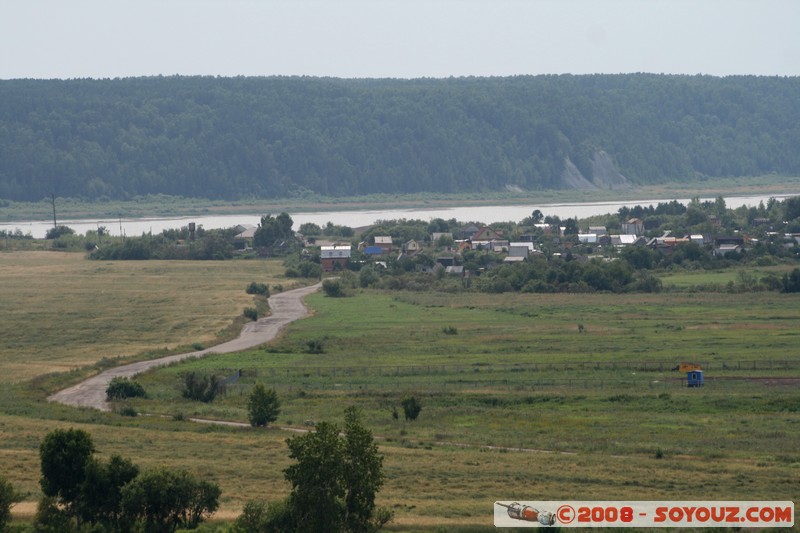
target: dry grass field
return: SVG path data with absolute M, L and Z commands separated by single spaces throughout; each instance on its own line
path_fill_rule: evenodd
M 385 458 L 386 481 L 378 503 L 395 511 L 394 531 L 491 531 L 494 500 L 657 500 L 661 499 L 800 500 L 800 457 L 796 445 L 800 398 L 796 386 L 709 387 L 705 390 L 636 388 L 611 383 L 616 370 L 603 370 L 610 382 L 601 389 L 567 385 L 531 386 L 530 379 L 560 379 L 561 369 L 520 373 L 485 366 L 547 360 L 573 365 L 587 359 L 608 363 L 630 360 L 671 361 L 688 352 L 718 365 L 726 357 L 761 360 L 800 357 L 800 299 L 775 294 L 579 295 L 458 295 L 362 293 L 342 300 L 313 296 L 314 316 L 294 324 L 269 348 L 209 358 L 164 369 L 142 378 L 151 398 L 135 404 L 146 415 L 133 418 L 50 405 L 43 400 L 56 382 L 31 378 L 93 365 L 105 357 L 138 357 L 167 348 L 213 343 L 253 299 L 243 291 L 250 281 L 290 286 L 278 261 L 181 262 L 90 262 L 78 254 L 20 252 L 0 255 L 0 471 L 27 500 L 14 510 L 18 519 L 30 516 L 40 495 L 38 445 L 54 427 L 82 428 L 92 434 L 100 458 L 119 453 L 144 467 L 160 465 L 184 468 L 217 482 L 223 488 L 218 520 L 233 519 L 248 500 L 278 500 L 290 491 L 282 472 L 289 462 L 285 440 L 295 433 L 286 430 L 216 427 L 193 423 L 172 415 L 198 412 L 242 421 L 242 398 L 230 395 L 211 404 L 188 404 L 173 385 L 184 371 L 244 368 L 261 376 L 286 375 L 279 393 L 284 404 L 278 425 L 303 430 L 305 417 L 341 422 L 345 406 L 359 404 Z M 424 402 L 421 419 L 413 423 L 392 421 L 382 401 L 386 395 L 379 385 L 400 383 L 397 394 L 418 393 Z M 402 377 L 341 373 L 341 369 L 382 366 L 451 364 L 443 371 Z M 497 443 L 545 450 L 536 452 L 481 447 Z M 306 353 L 306 342 L 322 339 L 325 353 Z M 324 368 L 340 366 L 335 380 L 325 378 Z M 442 333 L 447 325 L 458 328 L 455 336 Z M 796 365 L 782 375 L 798 375 Z M 78 379 L 76 372 L 59 381 Z
M 195 344 L 210 345 L 241 313 L 244 307 L 253 306 L 253 298 L 245 293 L 246 286 L 252 281 L 269 284 L 282 283 L 288 288 L 293 284 L 279 277 L 283 270 L 278 263 L 263 261 L 222 261 L 197 263 L 174 261 L 88 261 L 80 253 L 42 252 L 0 253 L 0 382 L 15 382 L 52 372 L 62 372 L 93 364 L 103 358 L 129 357 L 145 352 Z

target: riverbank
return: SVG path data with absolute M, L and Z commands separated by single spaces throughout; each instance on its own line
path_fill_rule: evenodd
M 91 202 L 78 199 L 55 198 L 56 219 L 82 219 L 155 218 L 212 215 L 227 215 L 261 213 L 373 210 L 462 207 L 494 205 L 515 205 L 649 200 L 655 198 L 663 198 L 770 195 L 800 195 L 800 177 L 763 176 L 754 178 L 711 179 L 691 182 L 674 182 L 622 190 L 560 190 L 450 194 L 423 193 L 411 195 L 373 195 L 361 197 L 329 197 L 310 195 L 294 198 L 270 199 L 210 200 L 161 195 L 153 195 L 125 201 L 101 201 Z M 53 219 L 53 204 L 49 198 L 35 203 L 15 202 L 0 199 L 0 223 Z

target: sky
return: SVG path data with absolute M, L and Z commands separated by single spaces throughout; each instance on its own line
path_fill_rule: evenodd
M 269 76 L 274 75 L 328 76 L 346 78 L 398 78 L 649 72 L 653 73 L 731 75 L 738 74 L 800 76 L 800 0 L 1 0 L 0 5 L 0 79 L 35 78 L 107 78 L 161 75 Z

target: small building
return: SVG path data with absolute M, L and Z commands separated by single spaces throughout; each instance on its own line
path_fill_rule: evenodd
M 326 272 L 330 272 L 339 269 L 345 268 L 351 257 L 352 250 L 350 245 L 336 245 L 332 246 L 322 246 L 320 252 L 320 259 L 322 268 Z
M 702 370 L 694 370 L 687 372 L 687 387 L 700 387 L 704 386 L 704 375 Z
M 445 274 L 451 276 L 464 277 L 465 273 L 464 267 L 460 265 L 449 266 L 445 267 Z
M 738 245 L 732 244 L 720 244 L 722 245 L 715 246 L 712 253 L 715 257 L 723 257 L 729 253 L 734 253 L 738 254 L 743 252 L 743 247 Z
M 605 226 L 589 226 L 588 231 L 587 233 L 596 235 L 599 237 L 607 234 L 607 230 Z
M 421 246 L 418 241 L 412 239 L 407 242 L 403 245 L 403 252 L 411 256 L 415 255 L 417 253 L 421 251 Z
M 374 236 L 374 246 L 379 247 L 385 252 L 383 253 L 388 253 L 392 251 L 392 247 L 393 243 L 391 236 Z
M 627 221 L 621 224 L 621 233 L 629 235 L 642 235 L 644 232 L 644 224 L 642 220 L 637 218 L 632 218 Z
M 379 246 L 367 246 L 363 251 L 364 255 L 375 256 L 379 256 L 383 254 L 384 253 L 384 249 Z
M 594 233 L 579 233 L 578 238 L 579 242 L 588 244 L 592 244 L 597 243 L 598 235 Z

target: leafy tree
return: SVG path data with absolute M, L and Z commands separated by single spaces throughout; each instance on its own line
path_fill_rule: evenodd
M 379 453 L 372 434 L 361 422 L 359 412 L 355 407 L 346 409 L 344 431 L 344 459 L 346 467 L 344 471 L 345 501 L 344 531 L 363 532 L 376 531 L 391 520 L 392 516 L 388 511 L 376 508 L 375 497 L 384 483 L 383 458 Z
M 65 235 L 74 235 L 75 231 L 71 228 L 63 225 L 59 225 L 49 229 L 46 233 L 45 239 L 49 240 L 53 240 Z
M 782 280 L 783 292 L 790 293 L 800 292 L 800 269 L 794 268 L 790 274 L 784 274 Z
M 53 498 L 57 502 L 63 505 L 68 514 L 74 515 L 86 474 L 86 468 L 95 449 L 90 435 L 84 431 L 72 428 L 67 430 L 58 429 L 47 434 L 40 446 L 41 474 L 40 485 L 45 496 Z
M 412 421 L 416 420 L 418 416 L 421 411 L 422 406 L 415 397 L 411 396 L 406 398 L 401 401 L 401 405 L 403 409 L 405 418 L 408 421 Z
M 298 232 L 304 236 L 317 236 L 322 234 L 322 228 L 318 225 L 314 223 L 308 222 L 300 225 Z
M 261 247 L 272 247 L 278 242 L 284 240 L 290 240 L 294 238 L 294 233 L 292 230 L 293 221 L 287 213 L 283 212 L 275 218 L 270 215 L 263 216 L 254 237 L 254 245 Z
M 147 533 L 170 533 L 179 528 L 193 529 L 207 517 L 214 513 L 218 507 L 221 491 L 218 485 L 208 481 L 198 480 L 186 471 L 181 470 L 175 471 L 162 468 L 158 468 L 140 474 L 132 481 L 123 487 L 121 493 L 121 503 L 124 519 L 130 522 L 141 521 Z
M 291 457 L 296 461 L 285 470 L 285 477 L 293 485 L 288 499 L 286 511 L 292 530 L 308 532 L 348 531 L 357 532 L 376 531 L 391 519 L 391 514 L 375 508 L 374 497 L 383 484 L 382 459 L 370 431 L 364 428 L 357 411 L 353 408 L 347 410 L 343 438 L 339 437 L 340 431 L 336 425 L 325 422 L 318 423 L 315 432 L 287 439 Z
M 280 404 L 275 389 L 266 389 L 263 384 L 259 383 L 255 386 L 248 399 L 248 411 L 250 424 L 254 427 L 263 427 L 276 420 L 280 412 Z
M 85 477 L 80 489 L 80 499 L 78 505 L 79 514 L 84 521 L 103 524 L 115 531 L 120 531 L 122 524 L 121 495 L 122 488 L 136 478 L 139 473 L 139 468 L 129 460 L 117 455 L 113 455 L 106 464 L 93 459 L 88 462 L 85 471 Z
M 0 477 L 0 531 L 4 531 L 11 519 L 11 507 L 17 502 L 21 501 L 21 496 L 16 493 L 11 483 L 2 477 Z

